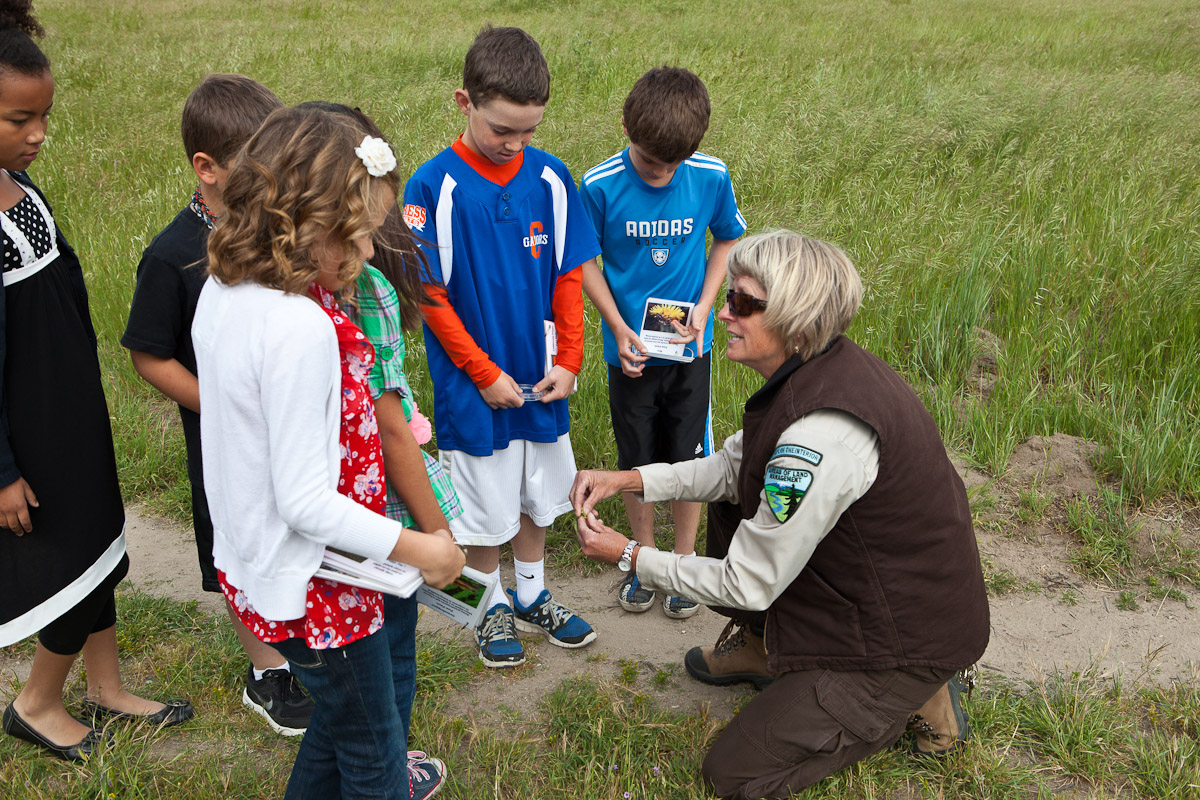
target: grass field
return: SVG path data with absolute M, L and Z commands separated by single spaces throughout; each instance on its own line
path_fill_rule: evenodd
M 186 201 L 194 182 L 179 142 L 178 117 L 185 95 L 210 71 L 241 71 L 267 84 L 287 103 L 324 98 L 362 107 L 391 135 L 405 175 L 461 133 L 462 119 L 450 104 L 465 49 L 483 22 L 521 25 L 542 42 L 553 75 L 552 98 L 534 143 L 563 158 L 576 176 L 622 147 L 619 107 L 636 76 L 662 62 L 688 66 L 708 83 L 715 114 L 702 150 L 726 160 L 751 230 L 785 226 L 840 243 L 862 270 L 868 293 L 851 335 L 899 369 L 922 394 L 952 448 L 992 474 L 1002 474 L 1014 446 L 1031 435 L 1066 433 L 1100 442 L 1103 466 L 1127 506 L 1163 500 L 1194 507 L 1200 493 L 1200 55 L 1200 4 L 1192 0 L 1019 0 L 1005 4 L 956 0 L 802 0 L 759 6 L 698 0 L 643 2 L 457 2 L 153 0 L 42 0 L 38 5 L 58 87 L 50 138 L 31 174 L 44 188 L 86 268 L 126 497 L 179 516 L 187 505 L 183 447 L 174 410 L 138 379 L 120 345 L 140 251 Z M 1084 674 L 1032 691 L 1014 686 L 988 691 L 976 722 L 993 745 L 914 774 L 900 753 L 874 759 L 803 796 L 1046 796 L 1063 790 L 1157 798 L 1198 796 L 1196 687 L 1160 694 L 1129 693 Z M 714 724 L 701 717 L 662 717 L 630 690 L 570 683 L 546 703 L 546 728 L 505 742 L 440 719 L 433 700 L 418 709 L 416 726 L 432 751 L 441 746 L 471 766 L 450 796 L 694 797 L 699 756 Z M 0 764 L 0 786 L 29 787 L 11 796 L 161 797 L 254 797 L 281 792 L 287 769 L 262 755 L 290 749 L 237 720 L 236 699 L 213 694 L 236 684 L 217 658 L 169 636 L 165 654 L 132 653 L 146 671 L 178 649 L 178 668 L 153 673 L 167 688 L 205 699 L 215 721 L 187 735 L 195 750 L 174 760 L 155 756 L 86 773 L 22 756 Z M 596 313 L 590 310 L 587 361 L 571 410 L 579 466 L 614 465 Z M 757 374 L 714 358 L 713 409 L 718 442 L 738 427 L 743 400 L 761 384 Z M 449 683 L 470 658 L 445 643 L 425 642 L 426 656 Z M 991 393 L 979 393 L 970 371 L 985 341 L 995 345 L 997 374 Z M 410 373 L 419 396 L 431 403 L 419 335 L 410 342 Z M 1031 754 L 1032 763 L 1008 758 L 1009 745 Z M 174 607 L 169 618 L 205 629 Z

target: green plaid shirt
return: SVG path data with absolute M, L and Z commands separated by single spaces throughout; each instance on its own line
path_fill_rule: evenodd
M 373 398 L 377 398 L 386 391 L 399 392 L 406 419 L 411 420 L 414 406 L 410 389 L 404 371 L 405 344 L 400 324 L 398 299 L 394 288 L 378 270 L 368 264 L 364 268 L 355 286 L 357 309 L 346 303 L 346 310 L 375 348 L 376 359 L 368 379 Z M 437 461 L 422 451 L 430 482 L 441 509 L 448 521 L 462 515 L 461 504 L 448 476 Z M 415 527 L 415 522 L 389 480 L 386 510 L 387 516 L 402 523 L 406 527 Z

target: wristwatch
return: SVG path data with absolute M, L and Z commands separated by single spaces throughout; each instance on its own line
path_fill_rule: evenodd
M 617 564 L 618 568 L 624 572 L 629 572 L 632 567 L 632 559 L 634 552 L 639 543 L 634 540 L 629 540 L 624 549 Z

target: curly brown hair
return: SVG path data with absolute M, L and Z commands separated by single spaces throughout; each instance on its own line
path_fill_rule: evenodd
M 224 194 L 226 211 L 208 240 L 209 273 L 229 286 L 248 280 L 290 293 L 303 294 L 320 273 L 311 251 L 326 236 L 341 244 L 343 255 L 337 274 L 339 281 L 350 285 L 360 273 L 363 261 L 353 239 L 371 235 L 383 203 L 392 204 L 400 187 L 394 170 L 381 177 L 371 177 L 355 149 L 364 138 L 357 125 L 339 115 L 312 108 L 284 108 L 271 113 L 235 159 L 229 173 Z
M 383 222 L 373 235 L 374 253 L 369 263 L 380 271 L 396 290 L 401 328 L 406 331 L 419 330 L 422 320 L 420 306 L 437 302 L 426 292 L 422 274 L 427 262 L 413 233 L 403 219 L 398 204 L 391 206 Z M 310 101 L 300 104 L 298 108 L 315 108 L 344 116 L 358 125 L 362 133 L 387 140 L 373 119 L 358 108 L 353 108 L 344 104 L 322 101 Z

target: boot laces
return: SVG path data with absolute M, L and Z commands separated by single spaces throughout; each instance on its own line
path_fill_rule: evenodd
M 744 626 L 737 621 L 731 619 L 718 638 L 713 652 L 715 656 L 721 656 L 728 655 L 745 646 L 747 642 Z

